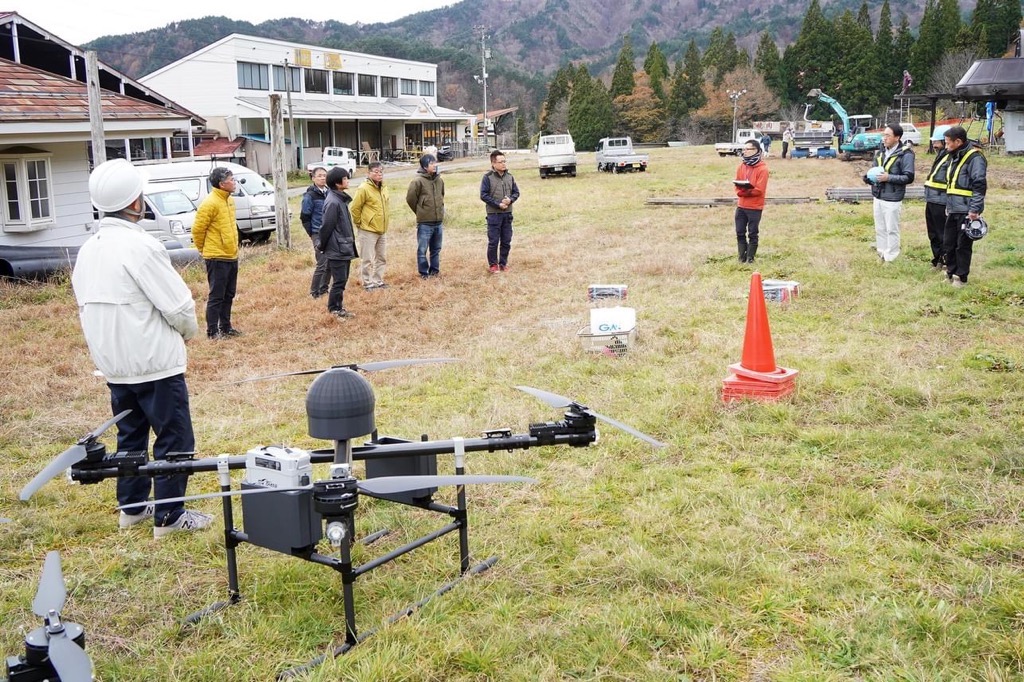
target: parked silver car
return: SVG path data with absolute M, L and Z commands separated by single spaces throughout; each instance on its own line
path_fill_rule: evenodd
M 191 232 L 196 213 L 196 206 L 181 189 L 167 185 L 148 185 L 145 191 L 145 213 L 139 224 L 148 232 L 161 241 L 177 241 L 187 248 L 192 247 L 193 243 Z

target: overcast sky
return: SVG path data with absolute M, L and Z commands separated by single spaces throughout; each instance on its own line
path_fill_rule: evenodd
M 102 36 L 139 32 L 161 27 L 175 21 L 218 15 L 257 24 L 270 19 L 298 16 L 310 20 L 335 20 L 347 23 L 390 22 L 410 14 L 457 3 L 459 0 L 380 0 L 375 2 L 363 0 L 339 3 L 321 2 L 286 3 L 279 0 L 246 0 L 230 3 L 189 3 L 178 0 L 134 3 L 120 0 L 0 0 L 0 11 L 15 11 L 28 20 L 71 44 L 80 45 Z M 317 7 L 319 12 L 310 12 Z

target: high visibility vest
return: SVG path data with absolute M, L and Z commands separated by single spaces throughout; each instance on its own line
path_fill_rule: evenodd
M 976 147 L 971 147 L 962 157 L 951 174 L 948 177 L 947 194 L 970 197 L 973 193 L 970 188 L 964 188 L 957 185 L 961 171 L 965 164 L 972 155 L 979 152 Z
M 948 185 L 948 179 L 944 172 L 946 170 L 951 157 L 949 153 L 944 153 L 934 166 L 931 172 L 923 184 L 928 187 L 945 192 Z M 942 179 L 938 179 L 940 171 L 943 172 Z
M 876 152 L 876 158 L 875 160 L 876 166 L 880 166 L 888 173 L 898 157 L 902 155 L 905 152 L 902 150 L 898 150 L 891 155 L 888 160 L 883 163 L 882 159 L 884 158 L 884 151 L 880 151 Z

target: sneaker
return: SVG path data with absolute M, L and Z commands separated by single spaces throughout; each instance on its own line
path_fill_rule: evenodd
M 341 309 L 339 310 L 331 311 L 334 316 L 341 318 L 353 318 L 356 316 L 350 312 L 345 309 Z
M 499 272 L 499 266 L 495 264 L 489 266 L 489 272 L 492 274 Z
M 382 282 L 375 285 L 375 287 L 379 289 L 384 289 L 389 288 L 389 285 L 385 283 Z
M 241 331 L 236 328 L 231 327 L 226 330 L 222 331 L 222 336 L 233 337 L 237 337 L 243 335 Z
M 175 522 L 168 525 L 154 527 L 154 538 L 158 539 L 179 531 L 189 531 L 202 530 L 207 528 L 212 524 L 213 518 L 211 515 L 189 510 L 185 510 L 178 518 Z
M 216 341 L 216 340 L 220 340 L 224 338 L 224 336 L 220 331 L 213 333 L 208 333 L 208 339 Z
M 501 265 L 500 264 L 499 269 L 502 272 L 506 272 L 509 270 L 509 266 L 507 265 Z
M 127 529 L 137 524 L 153 518 L 154 514 L 154 504 L 147 504 L 138 514 L 131 514 L 121 511 L 119 518 L 119 527 L 122 529 Z
M 965 286 L 966 282 L 965 284 L 958 275 L 953 275 L 951 279 L 951 283 L 953 287 L 957 288 Z

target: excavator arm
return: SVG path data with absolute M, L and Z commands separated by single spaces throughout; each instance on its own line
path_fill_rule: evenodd
M 829 105 L 832 109 L 841 119 L 843 126 L 843 142 L 847 143 L 851 141 L 854 133 L 851 129 L 850 123 L 847 112 L 838 101 L 824 93 L 819 89 L 816 88 L 809 91 L 807 96 L 818 100 Z

